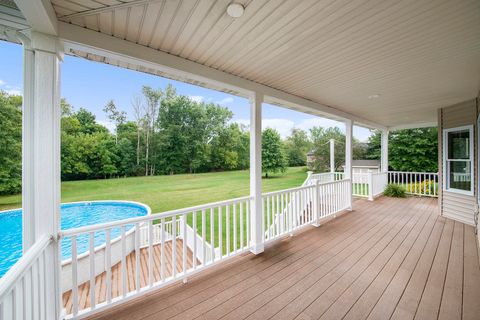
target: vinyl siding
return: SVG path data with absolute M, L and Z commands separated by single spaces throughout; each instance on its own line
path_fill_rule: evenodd
M 440 210 L 442 215 L 474 226 L 474 216 L 478 181 L 476 177 L 478 176 L 477 159 L 477 116 L 478 112 L 477 99 L 472 99 L 467 101 L 451 106 L 439 110 L 439 144 L 438 148 L 439 152 L 439 170 L 440 174 L 439 178 L 443 188 L 443 178 L 444 174 L 443 169 L 443 129 L 447 129 L 452 128 L 469 125 L 474 125 L 473 137 L 474 141 L 473 159 L 474 165 L 474 195 L 465 195 L 449 191 L 442 190 L 439 198 L 440 206 Z

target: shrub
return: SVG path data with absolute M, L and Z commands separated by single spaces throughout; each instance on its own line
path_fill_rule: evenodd
M 427 195 L 436 193 L 433 191 L 438 190 L 438 186 L 436 182 L 432 180 L 425 180 L 420 182 L 414 183 L 410 183 L 406 185 L 406 191 L 410 193 L 414 193 L 427 194 Z
M 384 191 L 384 195 L 390 197 L 395 197 L 402 198 L 406 197 L 406 193 L 405 189 L 401 186 L 396 184 L 388 184 L 385 189 Z

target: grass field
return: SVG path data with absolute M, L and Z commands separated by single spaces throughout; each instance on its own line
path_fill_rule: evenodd
M 71 181 L 62 183 L 62 202 L 105 200 L 129 200 L 141 202 L 150 206 L 153 213 L 176 209 L 249 195 L 249 171 L 231 171 L 226 172 L 147 177 L 140 177 L 99 180 Z M 263 191 L 267 192 L 300 186 L 307 176 L 305 167 L 288 168 L 287 173 L 274 175 L 267 179 L 263 179 Z M 0 210 L 16 208 L 21 208 L 21 195 L 0 196 Z

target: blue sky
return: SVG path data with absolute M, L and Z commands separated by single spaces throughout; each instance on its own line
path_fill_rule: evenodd
M 155 76 L 69 56 L 65 56 L 62 66 L 61 83 L 61 95 L 76 109 L 83 107 L 93 112 L 96 116 L 98 121 L 108 127 L 109 124 L 102 110 L 105 104 L 111 99 L 115 101 L 118 108 L 127 112 L 128 117 L 132 119 L 133 115 L 131 107 L 131 102 L 133 97 L 140 95 L 142 85 L 148 85 L 155 88 L 164 88 L 168 83 L 172 83 L 176 88 L 178 93 L 190 96 L 192 99 L 218 103 L 232 110 L 234 114 L 233 121 L 249 124 L 249 107 L 248 100 L 220 92 L 180 82 Z M 277 129 L 283 137 L 287 136 L 293 127 L 307 130 L 314 126 L 337 126 L 343 129 L 343 124 L 338 122 L 270 105 L 264 103 L 263 112 L 263 126 Z M 22 86 L 22 50 L 21 46 L 0 41 L 0 61 L 9 63 L 3 63 L 0 72 L 0 89 L 12 93 L 21 94 Z M 370 134 L 369 130 L 354 126 L 354 134 L 356 138 L 365 141 Z

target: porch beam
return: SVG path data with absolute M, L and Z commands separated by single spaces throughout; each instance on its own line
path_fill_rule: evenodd
M 348 119 L 370 128 L 385 129 L 385 126 L 357 115 L 348 113 L 327 105 L 307 99 L 231 74 L 176 56 L 98 32 L 86 29 L 75 25 L 62 22 L 58 22 L 59 37 L 64 40 L 66 50 L 77 50 L 99 55 L 113 60 L 125 62 L 135 66 L 154 69 L 164 73 L 202 83 L 205 87 L 212 86 L 220 87 L 237 92 L 244 97 L 249 97 L 254 92 L 262 93 L 266 101 L 297 109 L 301 111 L 342 121 Z
M 381 172 L 388 172 L 389 156 L 388 151 L 389 135 L 389 131 L 387 130 L 382 130 L 381 135 Z
M 436 127 L 438 126 L 438 122 L 421 122 L 419 123 L 414 123 L 396 126 L 394 126 L 388 127 L 388 130 L 391 131 L 407 129 L 425 128 L 432 127 Z
M 346 140 L 345 141 L 345 178 L 350 179 L 349 186 L 349 190 L 347 194 L 349 204 L 349 208 L 352 209 L 352 187 L 353 175 L 352 170 L 353 148 L 353 121 L 349 120 L 346 120 L 345 123 Z
M 40 32 L 46 34 L 53 35 L 57 35 L 58 30 L 57 19 L 55 12 L 52 5 L 50 1 L 46 0 L 15 0 L 16 5 L 18 7 L 33 31 Z
M 250 212 L 251 252 L 255 254 L 258 254 L 264 251 L 264 247 L 263 240 L 264 236 L 262 210 L 262 125 L 262 109 L 263 95 L 256 92 L 250 98 L 250 194 L 253 199 Z

